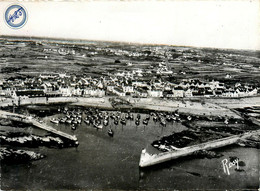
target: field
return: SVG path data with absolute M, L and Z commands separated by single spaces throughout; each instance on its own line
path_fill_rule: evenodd
M 181 47 L 157 45 L 146 45 L 117 43 L 101 42 L 69 41 L 38 39 L 7 39 L 3 36 L 0 40 L 0 66 L 1 74 L 0 78 L 13 77 L 24 77 L 28 75 L 37 75 L 41 72 L 55 72 L 80 75 L 95 76 L 106 75 L 110 72 L 114 72 L 130 71 L 136 69 L 143 69 L 148 72 L 147 77 L 155 76 L 158 64 L 164 61 L 168 61 L 168 67 L 174 74 L 162 77 L 169 81 L 179 81 L 182 79 L 191 79 L 218 80 L 227 84 L 233 84 L 238 82 L 254 84 L 259 87 L 260 81 L 260 51 L 227 50 L 189 47 Z M 228 73 L 230 77 L 226 78 Z

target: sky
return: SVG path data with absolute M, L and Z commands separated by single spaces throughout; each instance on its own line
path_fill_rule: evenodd
M 36 1 L 28 0 L 17 2 L 25 7 L 28 13 L 28 19 L 26 24 L 21 29 L 13 29 L 7 26 L 2 15 L 0 18 L 0 35 L 58 38 L 110 41 L 117 41 L 137 43 L 156 44 L 164 44 L 182 46 L 188 46 L 205 47 L 260 50 L 260 0 L 153 0 L 129 0 L 119 1 L 111 0 L 65 1 Z M 0 1 L 0 10 L 3 15 L 8 6 L 14 3 L 13 1 Z

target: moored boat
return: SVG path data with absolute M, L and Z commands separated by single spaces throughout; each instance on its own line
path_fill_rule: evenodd
M 61 118 L 59 122 L 61 123 L 65 123 L 66 121 L 66 116 L 65 118 Z
M 56 124 L 60 123 L 59 122 L 59 120 L 54 118 L 53 118 L 49 121 Z
M 72 130 L 76 130 L 76 127 L 73 123 L 71 127 Z
M 143 122 L 144 125 L 147 125 L 148 124 L 148 120 L 146 119 L 144 119 Z
M 111 137 L 113 137 L 114 133 L 112 129 L 109 129 L 108 131 L 108 135 Z
M 93 126 L 98 129 L 102 129 L 104 127 L 100 124 L 98 125 Z
M 71 124 L 72 120 L 71 119 L 67 119 L 66 122 L 66 123 Z
M 138 126 L 140 123 L 141 122 L 137 119 L 136 121 L 135 119 L 135 124 Z
M 88 126 L 90 124 L 90 120 L 86 119 L 84 121 Z
M 109 121 L 105 119 L 103 122 L 103 125 L 106 126 L 109 124 Z

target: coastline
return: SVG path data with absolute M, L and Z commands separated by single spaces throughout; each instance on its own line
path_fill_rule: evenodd
M 230 110 L 228 109 L 250 107 L 256 106 L 260 106 L 260 96 L 254 96 L 256 97 L 235 98 L 213 98 L 203 99 L 201 102 L 197 99 L 182 99 L 178 98 L 169 100 L 158 98 L 136 98 L 128 97 L 120 98 L 130 103 L 132 105 L 123 105 L 116 108 L 133 109 L 140 109 L 162 111 L 170 111 L 170 112 L 178 110 L 180 113 L 184 113 L 193 115 L 214 116 L 225 116 L 229 117 L 240 118 L 238 115 Z M 98 97 L 54 97 L 46 99 L 46 97 L 41 97 L 21 99 L 20 105 L 41 105 L 62 104 L 67 103 L 74 106 L 95 107 L 105 109 L 115 109 L 109 100 L 111 97 L 107 96 L 102 98 Z M 0 103 L 0 107 L 9 107 L 14 105 L 18 105 L 18 99 L 9 99 L 11 98 L 5 100 Z M 111 98 L 117 98 L 116 96 Z

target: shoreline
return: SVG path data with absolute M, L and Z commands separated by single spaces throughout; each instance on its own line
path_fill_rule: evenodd
M 181 99 L 180 98 L 172 99 L 150 98 L 143 98 L 121 97 L 106 97 L 99 98 L 95 97 L 55 97 L 46 99 L 46 97 L 41 97 L 21 99 L 20 104 L 21 106 L 32 105 L 44 105 L 69 104 L 74 106 L 93 107 L 112 110 L 117 109 L 139 109 L 161 111 L 167 111 L 172 112 L 177 110 L 181 113 L 191 114 L 191 115 L 214 116 L 222 116 L 224 115 L 229 117 L 242 118 L 229 109 L 240 108 L 256 106 L 260 106 L 260 96 L 249 97 L 243 98 L 209 98 L 203 99 L 197 98 L 189 99 L 185 98 Z M 109 99 L 111 98 L 118 98 L 127 101 L 131 105 L 121 105 L 117 107 L 113 107 Z M 0 108 L 9 107 L 14 105 L 18 106 L 18 99 L 10 99 L 10 98 L 0 103 Z

